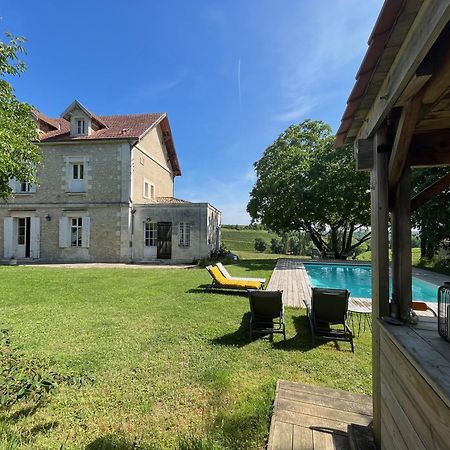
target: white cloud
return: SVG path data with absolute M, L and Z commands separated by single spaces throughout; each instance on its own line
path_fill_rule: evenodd
M 177 76 L 171 79 L 152 83 L 142 87 L 139 92 L 139 95 L 144 96 L 152 97 L 157 96 L 164 94 L 173 89 L 182 83 L 187 78 L 190 73 L 189 69 L 183 68 Z
M 301 96 L 296 101 L 292 100 L 291 104 L 282 112 L 276 115 L 276 119 L 283 122 L 290 122 L 297 121 L 303 118 L 316 106 L 318 102 L 317 98 L 309 96 Z
M 282 99 L 286 110 L 275 116 L 277 120 L 293 121 L 303 118 L 315 108 L 326 102 L 334 94 L 325 88 L 331 82 L 338 72 L 350 63 L 360 59 L 366 49 L 366 42 L 374 23 L 374 19 L 380 8 L 381 0 L 375 0 L 363 2 L 359 0 L 341 0 L 328 3 L 328 8 L 321 2 L 308 11 L 310 16 L 303 26 L 293 30 L 289 27 L 281 38 L 284 50 L 283 58 L 285 62 L 280 66 L 281 76 L 280 86 Z

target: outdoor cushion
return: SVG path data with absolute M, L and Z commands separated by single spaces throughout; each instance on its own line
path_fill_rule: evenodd
M 261 282 L 255 281 L 249 281 L 229 280 L 226 278 L 224 276 L 219 269 L 220 268 L 208 266 L 207 269 L 213 278 L 216 284 L 216 287 L 225 287 L 239 289 L 260 289 L 261 285 Z
M 246 281 L 257 281 L 263 283 L 265 283 L 266 279 L 265 278 L 261 278 L 241 277 L 237 277 L 231 276 L 225 267 L 219 262 L 216 265 L 222 273 L 226 279 L 231 280 Z

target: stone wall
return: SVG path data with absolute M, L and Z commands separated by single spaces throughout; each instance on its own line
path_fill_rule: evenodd
M 161 222 L 171 222 L 172 226 L 172 243 L 171 250 L 172 256 L 171 260 L 177 262 L 190 262 L 210 256 L 211 250 L 215 249 L 217 245 L 217 240 L 220 235 L 217 231 L 217 227 L 220 227 L 220 212 L 210 205 L 206 203 L 184 203 L 180 204 L 169 204 L 135 205 L 136 211 L 134 215 L 133 256 L 135 261 L 144 261 L 144 227 L 147 220 L 154 223 Z M 190 224 L 190 243 L 189 247 L 183 247 L 179 245 L 179 226 L 181 222 Z
M 14 216 L 18 213 L 40 218 L 40 262 L 115 262 L 120 261 L 129 263 L 130 257 L 128 228 L 124 232 L 123 222 L 128 209 L 120 206 L 103 205 L 91 206 L 65 207 L 50 205 L 27 208 L 26 212 L 13 207 L 5 207 L 3 204 L 0 208 L 0 239 L 1 243 L 0 250 L 1 257 L 4 258 L 3 234 L 4 218 Z M 85 248 L 66 246 L 68 247 L 60 247 L 60 218 L 67 215 L 85 217 L 89 217 L 89 246 Z
M 174 192 L 173 185 L 173 174 L 166 148 L 161 135 L 160 127 L 158 126 L 144 136 L 140 142 L 133 147 L 132 154 L 132 194 L 131 198 L 134 203 L 150 203 L 152 199 L 145 198 L 143 194 L 144 190 L 144 178 L 155 186 L 155 197 L 172 197 Z

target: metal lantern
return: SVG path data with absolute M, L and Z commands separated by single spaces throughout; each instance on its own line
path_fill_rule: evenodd
M 450 282 L 445 282 L 438 290 L 438 331 L 441 337 L 450 340 Z

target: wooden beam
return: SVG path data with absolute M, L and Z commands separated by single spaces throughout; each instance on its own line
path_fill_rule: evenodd
M 357 138 L 365 139 L 371 136 L 380 126 L 414 75 L 420 64 L 439 36 L 450 19 L 450 0 L 429 1 L 424 2 L 399 51 L 371 107 L 364 123 L 359 130 Z
M 401 178 L 398 184 L 395 194 L 394 208 L 391 216 L 392 232 L 392 272 L 393 302 L 397 303 L 398 307 L 399 317 L 405 321 L 409 319 L 409 314 L 412 298 L 412 278 L 411 245 L 411 213 L 410 209 L 411 187 L 411 170 L 408 165 L 404 170 Z
M 397 127 L 395 138 L 389 163 L 389 189 L 392 193 L 394 191 L 403 173 L 405 167 L 406 161 L 412 140 L 415 128 L 420 116 L 420 112 L 424 93 L 422 89 L 418 94 L 409 101 L 403 108 Z
M 437 68 L 435 73 L 427 85 L 423 99 L 423 104 L 432 104 L 436 103 L 439 99 L 447 90 L 450 85 L 450 50 L 447 50 L 445 54 L 439 59 L 439 64 Z
M 412 167 L 429 167 L 446 166 L 450 165 L 450 130 L 442 130 L 432 133 L 428 133 L 416 134 L 413 138 L 410 151 L 410 161 Z
M 378 319 L 389 314 L 389 280 L 388 233 L 388 154 L 386 146 L 386 129 L 376 132 L 373 141 L 373 168 L 371 172 L 371 222 L 372 240 L 371 244 L 372 252 L 372 322 L 373 326 L 372 335 L 372 361 L 373 417 L 373 430 L 376 443 L 380 447 L 381 437 L 381 391 L 380 368 L 380 327 Z
M 396 103 L 395 107 L 405 106 L 423 87 L 430 79 L 433 74 L 429 73 L 422 75 L 418 75 L 416 74 L 407 86 Z
M 363 140 L 356 140 L 354 144 L 354 155 L 356 163 L 356 167 L 358 171 L 371 170 L 373 166 L 373 139 L 365 139 Z
M 410 147 L 409 157 L 411 167 L 431 167 L 450 166 L 450 131 L 442 130 L 434 133 L 423 133 L 414 135 Z M 357 170 L 366 171 L 373 169 L 373 153 L 372 149 L 373 143 L 373 139 L 359 139 L 354 142 L 354 154 Z
M 447 189 L 450 188 L 450 172 L 449 172 L 431 185 L 412 198 L 411 203 L 411 211 L 414 211 L 425 204 L 427 202 Z

